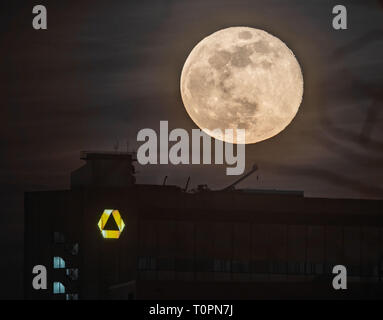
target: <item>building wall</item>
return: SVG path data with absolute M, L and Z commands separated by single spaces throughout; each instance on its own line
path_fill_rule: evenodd
M 379 266 L 382 262 L 382 228 L 370 227 L 299 225 L 281 225 L 245 223 L 179 221 L 175 220 L 165 221 L 152 219 L 139 221 L 139 256 L 137 266 L 139 270 L 139 279 L 146 280 L 237 281 L 312 281 L 331 274 L 333 265 L 342 264 L 349 268 L 352 280 L 379 281 Z
M 65 276 L 66 269 L 75 268 L 79 268 L 81 261 L 79 254 L 72 254 L 73 245 L 80 243 L 80 232 L 81 228 L 75 218 L 82 216 L 82 198 L 79 192 L 66 192 L 40 192 L 26 195 L 25 202 L 25 248 L 24 246 L 25 284 L 24 289 L 26 298 L 35 299 L 46 299 L 51 297 L 53 285 L 54 281 L 61 281 L 65 286 L 68 292 L 78 292 L 80 289 L 79 281 L 72 282 Z M 33 290 L 32 285 L 33 276 L 32 270 L 35 265 L 44 265 L 47 269 L 48 281 L 47 286 L 47 290 Z M 65 262 L 65 268 L 61 269 L 53 269 L 53 257 L 61 257 Z M 60 238 L 54 236 L 60 234 Z
M 222 283 L 246 283 L 250 282 L 291 283 L 326 280 L 335 264 L 347 265 L 352 281 L 378 282 L 381 269 L 383 220 L 379 210 L 380 202 L 357 202 L 346 200 L 310 199 L 295 196 L 249 195 L 227 193 L 186 194 L 175 188 L 152 186 L 137 186 L 125 188 L 86 188 L 68 191 L 27 193 L 25 201 L 25 296 L 32 299 L 65 299 L 66 295 L 52 295 L 53 281 L 61 281 L 66 287 L 66 293 L 78 293 L 80 299 L 98 299 L 107 297 L 111 287 L 118 288 L 119 284 L 133 281 L 188 282 L 196 285 L 207 282 Z M 120 239 L 104 239 L 96 226 L 104 209 L 118 209 L 126 225 Z M 41 263 L 48 267 L 48 291 L 37 291 L 32 289 L 32 267 Z M 62 270 L 53 270 L 53 256 L 61 256 L 66 262 L 66 268 Z M 65 273 L 67 268 L 79 268 L 79 280 L 70 281 Z M 56 243 L 53 236 L 54 232 L 61 232 L 65 237 L 65 243 Z M 79 253 L 73 256 L 69 251 L 75 243 L 79 243 Z

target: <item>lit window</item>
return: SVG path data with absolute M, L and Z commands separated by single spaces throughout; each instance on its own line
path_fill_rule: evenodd
M 64 294 L 65 292 L 65 286 L 60 282 L 54 282 L 53 285 L 53 293 L 56 294 Z
M 65 268 L 65 261 L 60 257 L 55 256 L 53 259 L 53 265 L 54 269 L 60 269 Z

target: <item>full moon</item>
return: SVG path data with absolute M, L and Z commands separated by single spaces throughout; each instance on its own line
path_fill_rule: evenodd
M 224 133 L 226 129 L 245 129 L 245 144 L 256 143 L 270 138 L 276 135 L 286 128 L 296 115 L 302 100 L 303 92 L 303 75 L 299 64 L 292 51 L 279 39 L 263 30 L 246 27 L 231 27 L 216 32 L 205 38 L 196 45 L 189 55 L 183 67 L 180 84 L 181 94 L 184 105 L 191 119 L 205 132 L 214 138 L 228 142 L 233 142 L 214 129 L 219 129 Z

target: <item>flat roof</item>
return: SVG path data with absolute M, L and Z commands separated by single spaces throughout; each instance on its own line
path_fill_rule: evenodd
M 285 195 L 304 196 L 304 191 L 296 190 L 287 190 L 269 189 L 234 189 L 233 191 L 241 192 L 245 193 L 258 194 L 268 194 L 281 195 Z
M 109 151 L 81 151 L 80 154 L 80 159 L 84 160 L 103 159 L 129 159 L 135 161 L 136 159 L 136 153 L 134 152 L 129 152 Z

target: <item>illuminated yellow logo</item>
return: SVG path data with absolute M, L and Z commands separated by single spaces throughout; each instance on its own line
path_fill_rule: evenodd
M 98 223 L 98 226 L 104 238 L 109 238 L 118 239 L 123 230 L 125 226 L 125 224 L 118 210 L 112 209 L 105 209 Z M 109 229 L 111 224 L 115 225 L 114 231 Z M 104 228 L 107 227 L 106 229 Z

